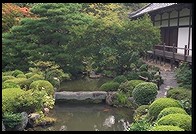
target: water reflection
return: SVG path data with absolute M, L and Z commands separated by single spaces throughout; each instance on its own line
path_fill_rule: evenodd
M 126 108 L 116 108 L 103 104 L 68 104 L 58 103 L 60 104 L 56 104 L 55 108 L 51 111 L 50 116 L 57 118 L 57 122 L 52 126 L 45 128 L 37 127 L 36 130 L 43 131 L 125 131 L 128 123 L 131 123 L 133 119 L 132 114 L 133 116 L 133 110 Z

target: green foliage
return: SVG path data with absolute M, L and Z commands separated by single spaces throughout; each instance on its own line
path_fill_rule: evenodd
M 9 88 L 2 90 L 2 113 L 9 112 L 16 112 L 16 107 L 13 105 L 16 103 L 15 99 L 19 96 L 24 92 L 25 92 L 25 91 L 19 88 Z
M 9 128 L 13 128 L 19 124 L 20 124 L 21 120 L 22 122 L 22 117 L 21 113 L 6 112 L 4 113 L 2 118 L 4 118 L 2 120 L 5 126 Z
M 7 72 L 2 72 L 2 76 L 12 76 L 13 71 L 5 71 Z
M 34 92 L 34 90 L 39 90 L 40 91 L 45 90 L 46 91 L 48 95 L 53 95 L 54 93 L 54 89 L 53 85 L 49 82 L 45 80 L 39 80 L 32 82 L 30 85 L 30 90 L 31 88 Z
M 151 125 L 147 120 L 143 119 L 144 120 L 139 120 L 135 122 L 134 122 L 131 124 L 129 129 L 127 130 L 130 131 L 148 131 L 152 126 Z
M 36 74 L 32 72 L 29 72 L 25 74 L 26 78 L 28 79 L 34 75 Z
M 121 85 L 117 82 L 109 81 L 111 82 L 107 82 L 103 84 L 100 88 L 101 90 L 108 91 L 117 91 L 119 86 Z
M 134 79 L 136 80 L 131 80 L 129 81 L 130 85 L 134 86 L 132 87 L 134 88 L 139 84 L 144 82 L 146 81 L 140 80 Z
M 177 113 L 175 114 L 170 114 L 163 117 L 157 121 L 157 124 L 160 125 L 170 125 L 177 126 L 185 130 L 186 131 L 191 131 L 192 129 L 192 120 L 191 116 L 184 114 Z
M 5 82 L 6 80 L 15 79 L 15 77 L 13 76 L 2 76 L 2 82 Z
M 156 84 L 149 82 L 143 82 L 145 83 L 141 83 L 135 87 L 132 93 L 132 95 L 136 103 L 140 105 L 146 105 L 150 103 L 155 100 L 156 96 L 158 92 L 157 93 L 158 88 Z
M 179 86 L 190 89 L 192 89 L 192 70 L 189 66 L 189 64 L 185 62 L 184 62 L 175 70 L 177 81 L 179 84 Z
M 12 74 L 12 76 L 16 77 L 16 76 L 20 74 L 25 74 L 21 71 L 19 70 L 14 70 Z
M 140 79 L 139 74 L 138 72 L 132 71 L 133 72 L 129 72 L 126 74 L 127 80 L 136 80 Z
M 118 89 L 118 90 L 124 92 L 122 93 L 126 93 L 128 96 L 132 96 L 132 92 L 134 88 L 133 87 L 131 82 L 130 81 L 126 81 L 126 82 L 120 84 L 119 88 Z
M 40 80 L 44 80 L 44 77 L 43 76 L 38 74 L 35 74 L 29 78 L 25 81 L 24 82 L 22 86 L 26 88 L 27 89 L 29 89 L 30 84 L 35 81 Z
M 18 78 L 25 78 L 27 77 L 23 74 L 19 74 L 15 77 Z
M 7 83 L 3 82 L 2 85 L 2 89 L 11 88 L 19 88 L 21 87 L 17 84 L 12 82 L 5 82 Z
M 172 98 L 178 100 L 185 100 L 186 99 L 191 100 L 192 96 L 192 94 L 191 90 L 186 89 L 181 87 L 176 87 L 174 88 L 170 88 L 167 92 L 167 96 L 168 98 Z
M 156 99 L 151 105 L 150 103 L 148 115 L 152 120 L 155 120 L 159 114 L 164 108 L 173 107 L 177 107 L 182 108 L 182 107 L 178 101 L 174 99 L 170 98 L 160 98 Z
M 119 84 L 123 83 L 127 81 L 127 78 L 123 75 L 118 75 L 120 76 L 116 76 L 113 80 L 114 82 L 118 82 Z
M 25 83 L 27 79 L 25 78 L 15 78 L 13 79 L 7 80 L 3 83 L 13 83 L 18 84 L 22 89 L 23 87 L 23 86 Z
M 177 107 L 167 107 L 169 108 L 164 108 L 159 114 L 157 118 L 157 120 L 158 120 L 164 116 L 168 115 L 169 114 L 181 113 L 182 114 L 187 114 L 185 110 L 181 108 Z
M 148 71 L 148 65 L 146 64 L 142 64 L 144 65 L 140 66 L 139 71 Z
M 150 72 L 146 71 L 141 71 L 143 72 L 139 72 L 139 75 L 143 77 L 147 78 L 148 81 L 151 81 L 153 78 L 152 74 Z
M 120 105 L 123 106 L 121 105 L 125 106 L 127 103 L 128 105 L 128 98 L 127 94 L 124 93 L 120 91 L 118 93 L 117 91 L 116 98 L 117 99 L 116 102 L 117 100 L 116 105 Z
M 139 106 L 134 112 L 134 116 L 133 114 L 134 117 L 135 122 L 136 121 L 141 119 L 142 117 L 143 116 L 144 116 L 148 113 L 149 105 L 143 105 Z
M 169 125 L 158 125 L 156 126 L 155 126 L 148 131 L 183 131 L 185 130 L 177 126 Z
M 167 96 L 168 98 L 172 98 L 180 101 L 180 102 L 182 106 L 186 111 L 187 112 L 190 114 L 191 114 L 192 108 L 192 94 L 191 90 L 183 88 L 184 87 L 175 87 L 177 88 L 172 88 L 167 91 Z

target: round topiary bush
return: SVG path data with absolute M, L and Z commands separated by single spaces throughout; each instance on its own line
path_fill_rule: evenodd
M 32 72 L 29 72 L 25 74 L 26 78 L 29 78 L 33 76 L 34 75 L 36 74 Z
M 12 82 L 5 82 L 7 83 L 3 82 L 2 85 L 2 89 L 11 88 L 19 88 L 21 87 L 17 84 Z
M 27 87 L 25 88 L 29 89 L 30 84 L 35 81 L 40 80 L 44 80 L 44 77 L 42 75 L 34 74 L 33 76 L 29 78 L 23 83 L 23 87 Z
M 170 98 L 160 98 L 156 100 L 149 106 L 149 110 L 148 115 L 152 120 L 155 120 L 159 114 L 164 108 L 171 107 L 178 107 L 182 108 L 182 107 L 178 101 L 174 99 Z
M 16 107 L 13 105 L 16 103 L 15 99 L 19 96 L 24 92 L 25 92 L 25 91 L 19 88 L 7 88 L 3 90 L 2 91 L 2 113 L 7 112 L 16 112 Z
M 18 70 L 14 70 L 12 74 L 12 76 L 16 77 L 18 74 L 24 74 L 22 71 Z
M 15 79 L 6 80 L 5 83 L 13 83 L 17 84 L 22 88 L 24 87 L 22 86 L 25 82 L 27 79 L 25 78 L 13 78 Z
M 185 130 L 186 131 L 191 131 L 192 124 L 192 120 L 191 116 L 184 114 L 177 113 L 175 114 L 170 114 L 163 117 L 158 120 L 157 123 L 159 125 L 170 125 L 177 126 Z
M 27 77 L 23 74 L 19 74 L 15 77 L 18 78 L 25 78 Z
M 2 82 L 6 82 L 4 81 L 14 79 L 16 78 L 13 76 L 2 76 Z
M 119 84 L 123 83 L 127 81 L 127 79 L 124 75 L 120 75 L 116 77 L 113 79 L 114 82 L 118 82 Z
M 191 98 L 192 94 L 191 95 L 192 91 L 181 87 L 176 87 L 178 88 L 172 88 L 167 91 L 167 96 L 168 98 L 172 98 L 178 100 L 183 100 L 187 99 L 191 100 L 192 96 Z
M 158 92 L 158 90 L 157 92 L 158 88 L 157 85 L 151 82 L 143 82 L 145 83 L 141 83 L 135 87 L 132 93 L 132 95 L 135 101 L 138 105 L 146 105 L 155 100 L 156 96 Z
M 150 129 L 150 131 L 185 131 L 185 130 L 177 126 L 167 125 L 160 125 L 156 126 Z
M 44 90 L 46 91 L 48 95 L 53 95 L 54 93 L 54 89 L 53 85 L 49 82 L 45 80 L 39 80 L 32 82 L 30 85 L 30 89 L 35 90 L 41 90 L 39 91 Z
M 109 81 L 111 82 L 107 82 L 103 84 L 100 88 L 101 90 L 108 91 L 117 91 L 119 86 L 121 85 L 117 82 Z
M 129 81 L 130 85 L 134 86 L 132 87 L 134 88 L 139 84 L 144 82 L 146 81 L 140 80 L 131 80 Z
M 135 80 L 140 79 L 139 74 L 140 73 L 134 71 L 132 72 L 128 72 L 126 75 L 127 80 Z
M 157 118 L 157 120 L 158 120 L 164 116 L 168 115 L 169 114 L 181 113 L 182 114 L 187 114 L 185 110 L 181 108 L 177 107 L 167 107 L 169 108 L 164 108 L 159 114 Z

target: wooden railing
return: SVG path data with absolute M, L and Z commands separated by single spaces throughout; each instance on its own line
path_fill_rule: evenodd
M 175 65 L 175 61 L 185 61 L 190 63 L 191 65 L 192 63 L 192 57 L 193 56 L 189 55 L 189 51 L 192 51 L 192 49 L 187 48 L 187 46 L 186 44 L 184 48 L 176 47 L 174 43 L 173 46 L 169 46 L 165 45 L 165 43 L 161 45 L 156 45 L 153 47 L 153 51 L 147 51 L 146 60 L 149 60 L 147 59 L 153 57 L 153 63 L 155 58 L 155 60 L 157 64 L 157 59 L 158 57 L 161 65 L 162 60 L 163 61 L 165 65 L 166 59 L 169 59 L 171 64 L 171 68 L 175 67 L 172 65 Z M 179 53 L 177 53 L 178 48 L 179 49 L 184 50 L 184 53 L 183 54 Z

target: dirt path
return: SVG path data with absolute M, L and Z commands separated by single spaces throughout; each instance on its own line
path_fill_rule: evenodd
M 172 70 L 171 69 L 169 64 L 161 65 L 159 63 L 155 64 L 156 63 L 144 61 L 146 64 L 153 65 L 160 68 L 160 72 L 163 80 L 164 80 L 163 84 L 160 86 L 160 90 L 158 91 L 157 98 L 165 97 L 166 95 L 167 90 L 171 87 L 177 87 L 178 85 L 176 80 L 174 71 Z

